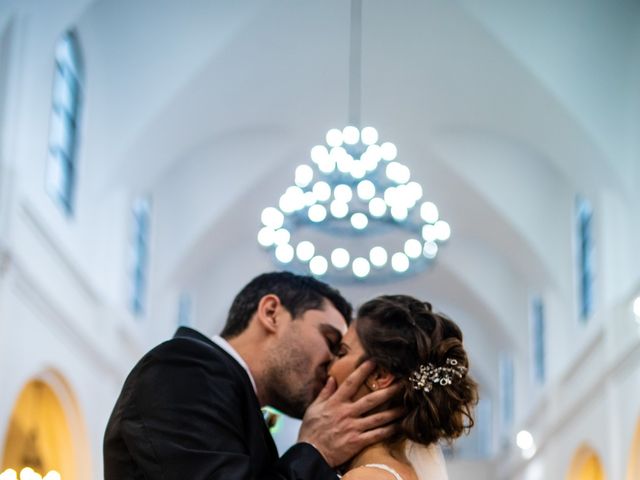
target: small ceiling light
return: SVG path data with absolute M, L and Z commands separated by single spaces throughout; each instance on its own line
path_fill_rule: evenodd
M 349 264 L 350 258 L 349 252 L 343 248 L 337 248 L 332 251 L 331 256 L 331 261 L 335 268 L 342 269 L 346 267 Z
M 388 257 L 387 251 L 383 247 L 379 246 L 374 246 L 370 251 L 369 257 L 372 264 L 376 267 L 383 267 L 387 263 Z
M 328 267 L 328 263 L 326 259 L 322 256 L 317 255 L 312 258 L 309 263 L 309 268 L 312 274 L 315 275 L 320 276 L 324 275 L 327 271 Z
M 354 275 L 359 278 L 363 278 L 367 276 L 371 269 L 368 260 L 362 257 L 359 257 L 353 260 L 352 268 Z
M 358 230 L 362 230 L 366 228 L 368 224 L 368 218 L 364 213 L 358 212 L 359 213 L 354 213 L 351 217 L 351 223 L 354 228 Z
M 299 243 L 296 248 L 296 255 L 301 261 L 306 262 L 310 260 L 314 255 L 315 251 L 315 247 L 312 242 L 306 240 Z

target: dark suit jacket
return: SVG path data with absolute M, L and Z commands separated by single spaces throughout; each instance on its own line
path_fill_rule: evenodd
M 209 339 L 194 330 L 182 327 L 171 340 L 161 344 L 146 354 L 134 368 L 126 380 L 108 423 L 104 441 L 104 480 L 165 480 L 258 479 L 335 480 L 337 476 L 314 447 L 308 444 L 296 444 L 279 458 L 272 438 L 265 424 L 255 392 L 246 371 L 229 355 Z

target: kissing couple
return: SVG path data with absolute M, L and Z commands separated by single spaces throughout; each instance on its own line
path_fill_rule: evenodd
M 341 472 L 343 480 L 442 480 L 448 478 L 439 442 L 456 439 L 473 425 L 472 409 L 477 401 L 477 386 L 468 373 L 469 364 L 458 325 L 443 315 L 433 312 L 430 304 L 405 295 L 382 295 L 363 304 L 352 321 L 352 308 L 337 290 L 312 277 L 276 271 L 257 276 L 239 292 L 232 303 L 224 329 L 219 336 L 208 337 L 190 328 L 180 327 L 173 338 L 152 349 L 136 365 L 127 378 L 109 420 L 104 439 L 104 480 L 286 480 L 336 480 Z M 297 443 L 280 457 L 260 409 L 268 405 L 302 421 Z

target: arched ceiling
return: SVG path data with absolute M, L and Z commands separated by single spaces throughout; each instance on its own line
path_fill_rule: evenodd
M 591 191 L 601 187 L 633 193 L 629 180 L 621 175 L 640 143 L 621 127 L 628 112 L 624 101 L 631 93 L 630 76 L 640 70 L 632 54 L 640 44 L 637 23 L 639 7 L 630 0 L 619 3 L 629 16 L 598 7 L 578 9 L 543 0 L 520 11 L 503 1 L 402 1 L 366 0 L 363 9 L 362 76 L 362 119 L 399 146 L 399 156 L 451 223 L 455 235 L 435 268 L 400 285 L 419 294 L 428 285 L 446 303 L 455 304 L 493 332 L 495 345 L 519 346 L 526 321 L 526 295 L 550 285 L 571 296 L 571 255 L 570 222 L 572 200 L 578 187 Z M 158 284 L 203 287 L 224 277 L 224 269 L 235 265 L 234 277 L 245 279 L 271 265 L 257 249 L 254 240 L 261 208 L 273 204 L 292 179 L 295 166 L 308 161 L 309 147 L 321 142 L 328 128 L 343 126 L 348 117 L 349 49 L 349 1 L 193 1 L 186 6 L 167 0 L 134 3 L 120 0 L 93 2 L 77 24 L 86 51 L 88 84 L 87 127 L 88 190 L 100 195 L 118 185 L 153 192 L 157 209 Z M 546 7 L 553 7 L 552 23 L 536 22 Z M 607 39 L 614 23 L 623 31 L 603 46 L 598 39 Z M 611 102 L 592 95 L 606 93 Z M 596 76 L 602 67 L 609 67 L 605 75 Z

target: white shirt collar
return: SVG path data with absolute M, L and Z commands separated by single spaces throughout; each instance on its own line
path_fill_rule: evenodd
M 212 337 L 211 336 L 211 340 L 236 360 L 240 365 L 247 373 L 252 384 L 254 391 L 257 397 L 257 390 L 256 386 L 255 381 L 251 373 L 247 364 L 235 349 L 225 339 L 218 335 L 216 335 Z

